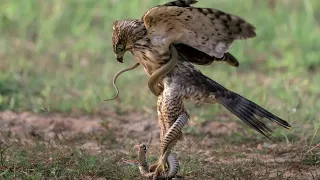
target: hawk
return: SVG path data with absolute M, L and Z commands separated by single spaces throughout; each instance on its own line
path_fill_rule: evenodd
M 181 129 L 187 121 L 189 117 L 184 105 L 184 101 L 194 101 L 198 103 L 217 103 L 222 105 L 227 109 L 252 128 L 258 132 L 269 138 L 269 134 L 273 131 L 261 120 L 264 118 L 274 122 L 285 128 L 291 128 L 288 123 L 255 103 L 234 92 L 229 90 L 203 74 L 191 63 L 204 65 L 212 63 L 217 57 L 228 62 L 239 62 L 228 52 L 235 40 L 248 38 L 256 36 L 254 27 L 243 19 L 237 16 L 225 13 L 215 9 L 190 7 L 197 1 L 191 0 L 181 0 L 154 7 L 146 12 L 141 20 L 131 20 L 115 21 L 113 28 L 113 49 L 119 62 L 123 62 L 123 56 L 126 51 L 131 52 L 133 56 L 139 64 L 142 64 L 146 72 L 153 77 L 155 73 L 157 77 L 161 77 L 160 84 L 163 86 L 161 91 L 157 92 L 158 98 L 157 106 L 158 116 L 158 120 L 161 130 L 160 139 L 161 147 L 161 154 L 155 170 L 155 178 L 159 172 L 160 167 L 163 166 L 176 142 L 181 138 L 182 134 Z M 174 61 L 176 62 L 173 67 L 165 66 Z M 167 72 L 160 76 L 159 72 Z
M 123 56 L 126 51 L 130 51 L 133 55 L 138 63 L 142 64 L 149 75 L 151 75 L 158 69 L 169 61 L 170 57 L 170 50 L 169 46 L 172 45 L 177 49 L 180 55 L 185 57 L 185 60 L 198 65 L 208 65 L 215 61 L 225 61 L 234 66 L 239 66 L 239 63 L 235 57 L 229 53 L 230 48 L 235 40 L 240 39 L 252 38 L 256 36 L 255 27 L 240 17 L 226 13 L 217 9 L 192 7 L 190 6 L 198 1 L 192 0 L 179 0 L 152 8 L 143 15 L 141 20 L 115 21 L 113 28 L 113 47 L 116 57 L 119 62 L 123 62 Z M 159 91 L 156 93 L 152 91 L 155 95 L 159 95 Z M 170 70 L 174 67 L 169 66 Z M 150 84 L 155 83 L 159 82 L 151 82 Z

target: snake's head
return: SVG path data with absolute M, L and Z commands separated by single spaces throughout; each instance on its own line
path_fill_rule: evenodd
M 136 145 L 135 144 L 134 148 L 138 148 L 138 152 L 141 153 L 143 152 L 145 155 L 147 152 L 146 144 L 145 146 L 143 143 L 140 143 Z
M 147 163 L 146 156 L 147 150 L 146 145 L 145 145 L 141 143 L 138 144 L 134 146 L 134 148 L 138 148 L 138 157 L 137 159 L 140 165 L 144 167 L 147 167 Z

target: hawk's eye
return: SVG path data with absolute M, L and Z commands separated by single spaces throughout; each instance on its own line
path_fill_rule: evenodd
M 116 50 L 119 52 L 124 50 L 124 46 L 121 44 L 119 44 L 116 46 Z

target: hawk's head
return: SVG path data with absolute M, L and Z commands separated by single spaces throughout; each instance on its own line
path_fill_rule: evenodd
M 114 22 L 113 27 L 113 37 L 112 35 L 113 50 L 118 61 L 122 63 L 123 61 L 123 57 L 126 51 L 131 49 L 134 45 L 135 41 L 142 38 L 141 30 L 145 28 L 142 21 L 138 20 L 124 20 L 122 21 L 118 21 Z

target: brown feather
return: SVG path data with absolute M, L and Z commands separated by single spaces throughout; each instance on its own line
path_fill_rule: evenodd
M 229 53 L 225 53 L 223 57 L 221 58 L 217 58 L 209 55 L 189 46 L 182 44 L 176 44 L 175 46 L 180 54 L 186 57 L 185 59 L 192 63 L 199 65 L 209 65 L 214 61 L 225 61 L 231 65 L 237 67 L 239 66 L 239 62 L 238 61 L 233 55 Z
M 190 7 L 191 4 L 194 4 L 198 2 L 199 1 L 193 0 L 176 0 L 178 1 L 173 1 L 159 6 L 171 6 L 186 7 Z
M 252 128 L 258 132 L 269 138 L 270 138 L 269 134 L 273 131 L 261 120 L 265 118 L 269 120 L 275 122 L 281 126 L 286 128 L 290 128 L 290 126 L 287 122 L 280 118 L 253 102 L 236 93 L 229 90 L 221 85 L 210 78 L 204 75 L 197 69 L 193 65 L 186 61 L 183 61 L 177 65 L 167 77 L 169 78 L 164 80 L 164 93 L 167 97 L 166 102 L 173 102 L 170 104 L 170 108 L 173 109 L 179 106 L 183 107 L 184 104 L 180 105 L 183 100 L 188 100 L 199 103 L 218 103 L 224 106 L 228 110 Z M 170 98 L 174 98 L 174 100 L 169 100 Z M 181 97 L 179 98 L 175 98 L 176 97 Z
M 250 23 L 246 22 L 243 18 L 220 11 L 221 10 L 206 8 L 186 7 L 170 6 L 158 6 L 151 9 L 144 14 L 143 20 L 149 35 L 152 43 L 158 43 L 158 45 L 165 49 L 172 43 L 176 44 L 181 43 L 190 46 L 207 54 L 218 58 L 222 58 L 224 54 L 228 52 L 232 46 L 233 42 L 238 39 L 244 39 L 254 37 L 256 36 L 255 29 Z

